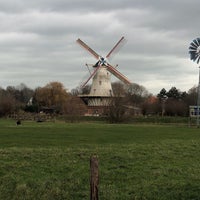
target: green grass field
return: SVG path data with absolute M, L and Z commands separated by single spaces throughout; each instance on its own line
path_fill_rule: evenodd
M 54 200 L 59 199 L 74 200 L 80 200 L 89 199 L 89 164 L 90 156 L 94 154 L 98 155 L 99 161 L 99 171 L 100 175 L 99 192 L 100 199 L 105 200 L 118 200 L 149 199 L 155 200 L 160 199 L 164 200 L 175 199 L 200 199 L 200 129 L 187 127 L 182 125 L 177 126 L 157 125 L 136 125 L 93 123 L 79 123 L 69 124 L 62 122 L 46 122 L 42 123 L 30 122 L 22 122 L 22 126 L 16 126 L 14 121 L 0 120 L 0 199 L 4 200 L 9 199 L 31 199 Z

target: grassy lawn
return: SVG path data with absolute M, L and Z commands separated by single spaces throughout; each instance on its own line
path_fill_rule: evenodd
M 22 122 L 22 126 L 16 126 L 14 121 L 0 120 L 0 199 L 4 200 L 9 199 L 35 199 L 54 200 L 59 199 L 76 200 L 89 199 L 89 159 L 92 154 L 98 155 L 99 161 L 100 178 L 99 195 L 101 200 L 117 200 L 150 199 L 154 200 L 160 199 L 164 200 L 175 199 L 200 199 L 200 129 L 185 126 L 149 125 L 136 125 L 93 123 L 79 123 L 69 124 L 60 122 L 50 123 Z

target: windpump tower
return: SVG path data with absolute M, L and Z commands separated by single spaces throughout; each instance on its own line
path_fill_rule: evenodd
M 200 38 L 197 38 L 193 40 L 190 44 L 189 49 L 190 59 L 198 64 L 199 64 L 200 60 Z M 197 106 L 195 106 L 197 121 L 197 127 L 200 128 L 200 65 L 199 68 L 199 80 L 197 90 Z

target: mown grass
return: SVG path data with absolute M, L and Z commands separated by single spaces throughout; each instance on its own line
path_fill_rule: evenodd
M 89 199 L 89 159 L 92 154 L 98 155 L 99 161 L 100 178 L 99 193 L 100 199 L 110 200 L 147 199 L 196 199 L 200 199 L 200 130 L 196 128 L 190 128 L 186 126 L 148 125 L 138 125 L 83 123 L 68 124 L 62 122 L 50 123 L 22 122 L 22 126 L 16 126 L 14 121 L 2 120 L 0 122 L 0 199 L 69 199 Z

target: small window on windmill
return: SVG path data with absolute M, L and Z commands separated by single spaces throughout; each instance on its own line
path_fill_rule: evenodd
M 102 81 L 99 81 L 99 85 L 103 84 L 102 83 Z
M 93 90 L 95 94 L 96 90 L 96 89 Z

